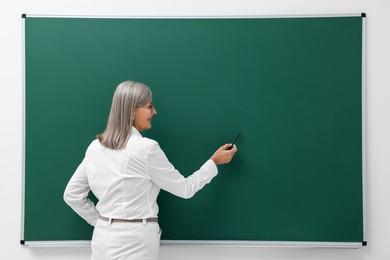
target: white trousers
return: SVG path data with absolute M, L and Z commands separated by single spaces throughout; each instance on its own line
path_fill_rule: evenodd
M 91 260 L 157 260 L 160 242 L 161 231 L 158 223 L 150 222 L 146 223 L 118 222 L 110 223 L 110 222 L 99 219 L 94 230 L 91 244 L 92 252 Z

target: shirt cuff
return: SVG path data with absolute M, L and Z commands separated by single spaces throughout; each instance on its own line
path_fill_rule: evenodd
M 217 166 L 213 160 L 210 159 L 204 163 L 201 168 L 203 170 L 204 170 L 209 173 L 211 177 L 215 177 L 218 173 L 218 169 Z

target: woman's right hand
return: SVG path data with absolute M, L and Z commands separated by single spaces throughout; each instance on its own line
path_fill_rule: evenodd
M 214 161 L 216 165 L 221 164 L 225 164 L 230 162 L 237 151 L 237 149 L 236 145 L 233 145 L 234 146 L 230 149 L 229 149 L 232 145 L 233 144 L 226 144 L 222 146 L 209 158 Z

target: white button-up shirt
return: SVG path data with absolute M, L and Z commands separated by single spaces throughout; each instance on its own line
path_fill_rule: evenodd
M 177 196 L 184 198 L 190 198 L 216 176 L 218 171 L 214 162 L 209 160 L 197 171 L 187 178 L 183 177 L 168 160 L 156 141 L 144 137 L 133 127 L 126 148 L 119 150 L 108 149 L 95 139 L 89 146 L 83 160 L 71 178 L 65 190 L 64 199 L 68 205 L 91 225 L 95 225 L 100 214 L 106 218 L 128 219 L 137 219 L 157 217 L 158 213 L 157 197 L 161 188 Z M 96 206 L 87 197 L 90 189 L 99 200 Z

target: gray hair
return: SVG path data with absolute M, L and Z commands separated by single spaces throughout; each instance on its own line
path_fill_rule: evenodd
M 106 128 L 104 132 L 97 136 L 101 144 L 111 149 L 119 150 L 125 147 L 129 139 L 133 123 L 134 114 L 135 108 L 145 106 L 148 102 L 152 100 L 152 92 L 145 84 L 132 81 L 126 81 L 119 84 L 116 89 L 113 98 L 109 116 Z

